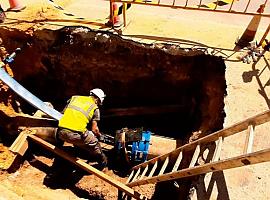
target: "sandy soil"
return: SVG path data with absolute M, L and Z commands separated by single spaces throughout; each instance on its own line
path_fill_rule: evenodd
M 165 39 L 196 41 L 216 48 L 233 49 L 235 39 L 244 32 L 251 18 L 241 16 L 217 14 L 149 7 L 135 6 L 128 12 L 129 26 L 123 30 L 123 34 L 143 37 L 135 39 L 144 42 L 152 42 L 159 36 Z M 0 176 L 1 184 L 0 189 L 1 193 L 0 199 L 84 199 L 116 199 L 117 191 L 113 188 L 92 175 L 85 176 L 80 180 L 71 180 L 67 187 L 65 183 L 56 183 L 56 186 L 46 185 L 43 180 L 53 164 L 54 159 L 38 156 L 37 161 L 29 158 L 18 171 L 11 173 L 3 172 Z M 226 65 L 227 95 L 225 99 L 225 105 L 226 117 L 224 127 L 269 109 L 270 105 L 269 96 L 269 77 L 270 73 L 269 62 L 269 52 L 267 52 L 264 59 L 255 64 L 245 64 L 238 62 L 235 55 L 224 61 Z M 23 13 L 8 13 L 7 23 L 0 26 L 16 27 L 28 32 L 40 28 L 49 28 L 56 29 L 65 25 L 85 25 L 95 28 L 102 29 L 108 15 L 108 1 L 91 0 L 91 5 L 87 0 L 71 1 L 61 1 L 68 11 L 85 18 L 84 20 L 78 20 L 73 17 L 68 17 L 45 2 L 40 3 L 33 0 L 26 0 L 27 8 Z M 270 199 L 270 163 L 264 163 L 207 175 L 194 183 L 194 192 L 191 196 L 192 199 Z M 242 151 L 243 144 L 245 139 L 244 135 L 236 135 L 226 141 L 222 153 L 222 157 L 234 155 L 239 155 Z M 256 126 L 256 134 L 254 144 L 254 149 L 269 148 L 269 125 Z M 269 19 L 262 19 L 256 36 L 256 40 L 260 39 L 269 23 Z M 124 182 L 110 170 L 106 173 Z M 146 189 L 146 194 L 151 195 L 152 185 Z M 154 36 L 152 40 L 141 39 L 146 36 Z M 41 20 L 37 23 L 32 20 Z M 227 50 L 223 52 L 230 54 Z M 4 3 L 6 9 L 8 5 Z

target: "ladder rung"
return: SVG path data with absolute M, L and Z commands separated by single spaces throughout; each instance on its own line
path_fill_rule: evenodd
M 134 182 L 137 178 L 140 172 L 141 168 L 139 168 L 136 173 L 131 182 Z
M 196 148 L 193 155 L 192 159 L 190 163 L 189 168 L 194 167 L 198 158 L 200 151 L 200 146 L 199 143 L 196 147 Z
M 152 177 L 157 167 L 158 161 L 156 160 L 154 165 L 148 177 Z
M 131 174 L 129 176 L 127 182 L 126 180 L 126 184 L 130 182 L 134 174 L 134 170 L 132 170 Z
M 183 155 L 183 154 L 181 150 L 178 156 L 174 166 L 172 170 L 172 172 L 177 171 L 178 168 L 181 162 Z
M 160 171 L 158 175 L 162 175 L 164 172 L 169 162 L 169 157 L 167 157 L 164 162 Z
M 148 165 L 147 165 L 144 170 L 140 178 L 138 179 L 141 180 L 143 179 L 145 175 L 148 170 Z
M 245 140 L 244 154 L 247 154 L 252 152 L 252 148 L 254 139 L 254 130 L 255 126 L 253 125 L 249 125 L 247 130 L 246 141 Z
M 223 142 L 223 138 L 221 135 L 221 138 L 220 136 L 216 145 L 215 151 L 213 157 L 212 162 L 218 161 L 220 157 L 221 150 L 222 148 L 221 149 Z

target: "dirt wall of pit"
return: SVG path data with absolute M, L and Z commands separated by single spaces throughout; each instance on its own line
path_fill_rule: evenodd
M 0 36 L 3 40 L 3 44 L 9 53 L 18 47 L 23 50 L 11 65 L 14 78 L 34 94 L 43 100 L 51 102 L 57 110 L 62 110 L 67 100 L 73 95 L 88 95 L 91 88 L 98 87 L 103 89 L 108 94 L 101 112 L 105 116 L 107 110 L 119 108 L 134 108 L 138 107 L 154 109 L 161 106 L 176 106 L 177 110 L 158 113 L 150 115 L 143 112 L 133 116 L 122 116 L 106 117 L 101 122 L 101 127 L 108 132 L 124 127 L 144 127 L 151 130 L 157 134 L 179 138 L 185 138 L 186 134 L 196 133 L 194 138 L 222 128 L 225 116 L 224 109 L 224 98 L 226 94 L 225 65 L 221 58 L 204 54 L 201 50 L 183 49 L 175 45 L 155 44 L 151 45 L 138 43 L 130 40 L 126 40 L 116 35 L 106 32 L 95 31 L 82 27 L 67 27 L 57 31 L 47 30 L 40 30 L 30 34 L 14 29 L 0 29 Z M 19 97 L 14 96 L 22 112 L 30 114 L 36 110 Z

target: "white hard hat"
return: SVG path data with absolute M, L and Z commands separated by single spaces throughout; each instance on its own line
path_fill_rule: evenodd
M 104 99 L 106 96 L 104 92 L 102 92 L 104 91 L 98 88 L 96 88 L 91 90 L 90 91 L 90 95 L 93 95 L 99 98 L 101 105 L 103 103 Z

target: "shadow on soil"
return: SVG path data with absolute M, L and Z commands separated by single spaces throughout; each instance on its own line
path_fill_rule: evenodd
M 262 74 L 268 73 L 268 74 L 267 78 L 269 76 L 270 66 L 270 65 L 267 59 L 264 56 L 260 57 L 259 57 L 258 61 L 253 63 L 252 66 L 252 70 L 250 71 L 243 72 L 242 76 L 244 83 L 248 83 L 251 82 L 254 76 L 259 86 L 258 92 L 265 100 L 268 107 L 269 109 L 270 107 L 270 100 L 265 89 L 268 86 L 270 86 L 270 77 L 267 82 L 263 84 L 263 83 L 260 77 L 262 76 Z M 265 63 L 265 65 L 262 70 L 256 69 L 256 65 L 262 58 Z M 269 70 L 266 70 L 267 69 Z
M 210 200 L 213 195 L 214 187 L 216 187 L 217 195 L 217 200 L 228 200 L 230 199 L 226 183 L 225 177 L 222 171 L 216 171 L 218 172 L 209 173 L 205 175 L 201 175 L 188 178 L 179 179 L 174 181 L 157 183 L 155 192 L 156 191 L 152 199 L 158 200 L 162 200 L 168 198 L 168 194 L 170 194 L 171 199 L 180 200 L 185 199 L 194 199 L 195 192 L 196 194 L 195 199 L 202 200 Z M 212 143 L 201 148 L 199 158 L 197 161 L 197 165 L 205 163 L 209 163 L 212 161 L 216 147 L 216 143 Z M 185 167 L 180 167 L 181 169 L 189 167 L 190 160 L 188 160 Z M 207 151 L 208 152 L 206 157 L 205 155 Z M 185 156 L 182 157 L 185 158 Z M 192 153 L 194 152 L 189 152 Z
M 55 157 L 55 155 L 49 152 L 45 152 L 45 157 L 52 159 L 54 158 L 52 166 L 50 166 L 39 160 L 38 161 L 38 156 L 44 156 L 44 151 L 40 150 L 39 151 L 39 147 L 31 143 L 31 152 L 28 152 L 26 158 L 30 164 L 32 166 L 47 174 L 46 175 L 43 181 L 44 185 L 52 189 L 68 189 L 74 193 L 74 194 L 80 198 L 90 199 L 97 200 L 103 200 L 105 195 L 93 191 L 89 191 L 80 187 L 76 184 L 86 175 L 90 174 L 86 172 L 71 164 L 67 161 L 59 157 Z M 78 149 L 74 148 L 76 147 L 65 146 L 60 148 L 69 154 L 69 155 L 74 156 L 78 153 Z M 80 153 L 79 157 L 84 159 L 85 155 Z M 91 165 L 94 167 L 96 165 Z

